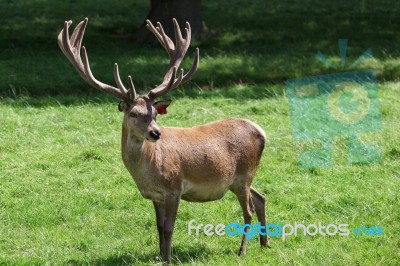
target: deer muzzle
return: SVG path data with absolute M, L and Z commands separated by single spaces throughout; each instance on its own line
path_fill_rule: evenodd
M 151 140 L 156 141 L 159 139 L 160 139 L 161 135 L 161 133 L 157 130 L 151 130 L 150 132 L 149 130 L 149 135 L 151 139 Z

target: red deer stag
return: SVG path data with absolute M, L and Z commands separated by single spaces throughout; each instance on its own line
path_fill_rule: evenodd
M 245 223 L 250 224 L 254 210 L 261 225 L 266 226 L 265 198 L 251 186 L 252 181 L 262 154 L 266 137 L 264 131 L 255 123 L 242 119 L 227 119 L 189 128 L 159 127 L 156 122 L 156 114 L 164 114 L 171 100 L 155 101 L 159 97 L 191 78 L 197 70 L 199 61 L 199 48 L 195 50 L 194 62 L 190 70 L 184 75 L 183 69 L 176 73 L 179 66 L 190 44 L 191 38 L 190 23 L 186 23 L 184 38 L 174 18 L 175 43 L 166 35 L 160 23 L 156 27 L 147 19 L 147 27 L 157 38 L 169 55 L 170 62 L 162 84 L 156 87 L 143 96 L 137 95 L 130 75 L 128 79 L 128 90 L 121 81 L 117 64 L 114 65 L 114 76 L 117 87 L 100 82 L 92 75 L 85 46 L 81 47 L 84 32 L 88 22 L 87 18 L 78 24 L 70 37 L 69 30 L 72 21 L 66 22 L 58 37 L 58 42 L 62 51 L 85 81 L 95 88 L 111 94 L 120 99 L 119 110 L 124 113 L 122 128 L 122 159 L 143 197 L 152 200 L 155 209 L 160 251 L 166 263 L 171 263 L 171 239 L 180 199 L 193 202 L 203 202 L 221 199 L 227 191 L 231 190 L 237 197 L 242 208 Z M 240 247 L 239 254 L 244 254 L 246 249 L 246 239 L 244 235 Z M 267 236 L 260 235 L 261 246 L 268 246 Z

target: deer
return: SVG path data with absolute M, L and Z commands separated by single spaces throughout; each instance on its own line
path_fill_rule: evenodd
M 250 224 L 254 211 L 262 226 L 266 226 L 266 198 L 251 186 L 265 146 L 266 134 L 260 126 L 250 120 L 235 118 L 221 120 L 189 128 L 163 127 L 156 124 L 156 117 L 167 113 L 171 100 L 156 100 L 175 88 L 191 79 L 198 69 L 199 61 L 199 49 L 196 48 L 192 66 L 185 75 L 183 70 L 177 71 L 189 47 L 191 40 L 190 24 L 186 22 L 183 36 L 177 21 L 173 19 L 175 44 L 165 32 L 159 22 L 155 27 L 148 19 L 146 26 L 156 37 L 169 56 L 169 64 L 161 84 L 150 90 L 145 95 L 137 95 L 132 79 L 129 75 L 127 89 L 121 80 L 117 63 L 114 64 L 114 77 L 116 86 L 106 84 L 98 80 L 93 76 L 85 46 L 81 46 L 88 20 L 86 18 L 75 27 L 70 38 L 69 31 L 72 21 L 66 21 L 58 36 L 58 44 L 63 53 L 72 64 L 83 80 L 93 87 L 119 98 L 118 110 L 123 113 L 121 145 L 122 160 L 141 194 L 146 199 L 151 200 L 154 206 L 159 240 L 159 250 L 164 262 L 171 264 L 171 242 L 179 205 L 181 199 L 190 202 L 205 202 L 221 199 L 229 189 L 235 194 L 242 210 L 245 224 Z M 244 234 L 237 254 L 245 254 L 247 240 Z M 262 247 L 269 247 L 267 234 L 260 234 L 260 243 Z

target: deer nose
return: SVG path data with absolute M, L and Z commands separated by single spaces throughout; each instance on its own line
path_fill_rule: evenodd
M 159 131 L 158 131 L 153 130 L 149 132 L 150 137 L 155 140 L 156 140 L 160 139 L 160 135 L 161 135 Z

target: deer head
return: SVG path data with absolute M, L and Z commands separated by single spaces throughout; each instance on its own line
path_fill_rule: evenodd
M 199 49 L 196 47 L 194 61 L 190 70 L 186 74 L 182 68 L 177 76 L 177 70 L 186 53 L 191 41 L 191 33 L 190 24 L 186 21 L 185 33 L 185 37 L 183 37 L 176 19 L 173 20 L 175 35 L 175 44 L 165 33 L 160 22 L 156 27 L 147 19 L 147 27 L 156 37 L 167 52 L 170 60 L 167 70 L 162 83 L 149 91 L 146 95 L 137 95 L 131 76 L 128 76 L 128 90 L 121 81 L 117 62 L 114 65 L 114 76 L 117 87 L 106 84 L 99 81 L 94 77 L 91 71 L 88 56 L 84 46 L 81 47 L 83 36 L 88 22 L 88 18 L 86 18 L 78 24 L 74 30 L 71 37 L 69 35 L 69 28 L 73 21 L 66 21 L 63 28 L 58 36 L 58 43 L 62 51 L 72 64 L 83 79 L 89 84 L 95 88 L 106 92 L 120 99 L 118 107 L 119 111 L 124 112 L 124 124 L 133 137 L 140 141 L 146 140 L 153 141 L 157 141 L 161 136 L 160 130 L 156 122 L 156 116 L 159 114 L 166 114 L 167 108 L 171 102 L 170 100 L 156 101 L 157 98 L 189 80 L 197 70 L 199 61 Z

